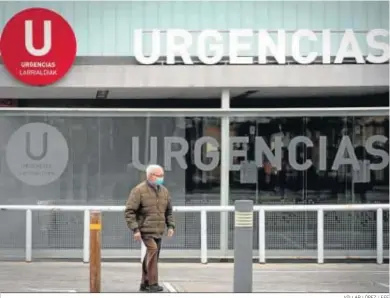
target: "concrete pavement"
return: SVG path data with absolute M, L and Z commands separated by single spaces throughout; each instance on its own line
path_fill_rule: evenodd
M 389 292 L 389 264 L 380 265 L 364 263 L 366 264 L 269 264 L 264 265 L 254 264 L 253 269 L 253 292 Z M 68 262 L 34 262 L 29 264 L 14 262 L 0 262 L 0 292 L 87 292 L 89 285 L 89 265 L 80 263 Z M 159 268 L 160 272 L 160 284 L 165 285 L 166 291 L 175 292 L 232 292 L 233 278 L 233 264 L 225 263 L 202 265 L 203 264 L 161 263 Z M 134 292 L 138 290 L 141 265 L 137 263 L 102 263 L 102 292 Z

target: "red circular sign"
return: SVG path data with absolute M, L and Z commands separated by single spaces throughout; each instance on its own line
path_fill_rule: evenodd
M 1 55 L 4 64 L 8 71 L 18 80 L 26 84 L 36 86 L 42 86 L 52 84 L 58 81 L 68 72 L 75 60 L 77 48 L 76 39 L 75 35 L 71 27 L 65 19 L 54 11 L 42 8 L 29 8 L 18 13 L 7 22 L 1 35 L 0 44 Z

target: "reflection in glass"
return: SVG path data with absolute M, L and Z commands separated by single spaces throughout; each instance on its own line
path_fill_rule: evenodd
M 313 117 L 300 118 L 264 118 L 252 119 L 238 118 L 232 123 L 234 138 L 233 150 L 238 150 L 232 162 L 237 165 L 231 175 L 231 199 L 235 198 L 234 194 L 248 191 L 258 204 L 281 203 L 349 203 L 386 202 L 388 198 L 388 183 L 386 179 L 388 175 L 388 117 L 351 117 L 347 118 Z
M 232 124 L 237 141 L 233 148 L 241 151 L 233 162 L 239 165 L 239 171 L 231 171 L 230 190 L 230 201 L 244 198 L 253 200 L 258 204 L 340 204 L 363 203 L 389 203 L 388 164 L 388 117 L 316 117 L 270 118 L 260 117 L 258 118 L 236 118 Z M 375 212 L 325 212 L 325 249 L 375 249 L 375 219 Z M 292 249 L 303 250 L 316 248 L 316 214 L 312 212 L 266 213 L 266 249 Z M 257 236 L 255 232 L 254 245 L 257 249 Z M 233 229 L 232 215 L 229 229 Z M 229 245 L 232 249 L 232 238 Z
M 194 117 L 56 117 L 48 115 L 44 117 L 12 116 L 0 118 L 0 181 L 1 187 L 0 204 L 115 205 L 123 206 L 131 188 L 144 179 L 144 167 L 149 163 L 158 163 L 166 168 L 166 184 L 170 191 L 175 205 L 220 205 L 220 180 L 221 122 L 219 118 Z M 259 116 L 250 118 L 236 117 L 231 120 L 230 134 L 231 142 L 230 193 L 229 198 L 232 205 L 236 199 L 251 199 L 257 204 L 331 204 L 354 203 L 389 203 L 388 136 L 388 117 L 312 117 L 268 118 Z M 22 126 L 31 123 L 45 123 L 54 127 L 61 133 L 67 142 L 69 159 L 63 173 L 53 182 L 36 186 L 26 183 L 11 171 L 7 159 L 7 145 L 12 135 Z M 291 249 L 301 252 L 316 249 L 316 214 L 312 212 L 266 213 L 266 249 L 282 250 Z M 375 249 L 375 212 L 325 212 L 325 248 L 338 250 Z M 76 249 L 80 251 L 83 245 L 83 214 L 75 212 L 33 212 L 33 249 Z M 179 250 L 200 248 L 200 217 L 198 213 L 177 213 L 178 231 L 175 238 L 166 242 L 165 247 Z M 20 248 L 22 256 L 25 243 L 25 216 L 5 211 L 0 218 L 0 259 L 2 250 Z M 113 249 L 139 248 L 139 244 L 133 243 L 121 213 L 104 213 L 103 247 Z M 220 249 L 220 213 L 208 213 L 208 249 Z M 42 140 L 35 141 L 31 133 L 31 151 L 38 154 Z M 385 248 L 388 243 L 388 212 L 384 212 Z M 229 248 L 233 245 L 233 223 L 231 215 L 229 226 Z M 255 249 L 257 246 L 257 217 L 255 217 Z
M 210 118 L 160 117 L 34 117 L 14 116 L 0 118 L 1 156 L 1 182 L 0 204 L 34 205 L 39 204 L 76 205 L 124 205 L 131 188 L 144 179 L 144 168 L 149 163 L 158 163 L 166 168 L 166 185 L 170 190 L 175 205 L 219 205 L 219 144 L 219 119 Z M 23 176 L 13 173 L 7 163 L 7 145 L 12 135 L 22 126 L 30 123 L 45 123 L 55 128 L 65 138 L 68 148 L 68 161 L 65 169 L 53 182 L 35 186 L 25 183 L 26 175 L 39 175 L 39 168 L 32 173 L 23 172 Z M 33 212 L 33 249 L 81 249 L 83 244 L 83 215 L 79 212 Z M 140 246 L 132 241 L 121 213 L 104 213 L 103 248 L 126 249 Z M 178 227 L 177 236 L 165 243 L 167 248 L 188 249 L 199 249 L 200 215 L 195 213 L 181 214 L 177 214 Z M 3 212 L 0 218 L 0 239 L 0 249 L 11 248 L 24 249 L 25 229 L 25 216 L 16 217 L 12 212 Z M 40 153 L 42 144 L 41 132 L 33 131 L 31 135 L 31 151 Z M 209 230 L 216 231 L 219 224 L 219 214 L 209 214 Z M 218 248 L 219 236 L 209 236 L 209 249 Z M 49 146 L 49 150 L 56 150 L 59 159 L 58 148 Z M 45 161 L 50 166 L 55 162 Z M 49 145 L 52 137 L 49 133 Z M 16 158 L 17 164 L 22 161 Z

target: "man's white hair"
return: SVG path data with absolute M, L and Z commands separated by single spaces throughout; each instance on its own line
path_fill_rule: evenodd
M 162 170 L 163 172 L 163 167 L 159 165 L 155 164 L 151 164 L 153 165 L 148 165 L 146 169 L 146 176 L 149 177 L 153 172 L 157 170 Z

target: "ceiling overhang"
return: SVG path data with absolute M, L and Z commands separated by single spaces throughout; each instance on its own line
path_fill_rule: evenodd
M 108 99 L 113 98 L 220 98 L 222 88 L 230 88 L 232 97 L 246 95 L 252 97 L 264 97 L 283 96 L 292 97 L 301 96 L 342 95 L 346 94 L 355 95 L 373 94 L 387 92 L 389 84 L 389 64 L 364 64 L 294 65 L 138 65 L 133 63 L 127 57 L 78 57 L 74 66 L 64 79 L 49 87 L 30 87 L 23 85 L 10 76 L 4 66 L 0 64 L 0 98 L 94 98 L 103 96 Z

